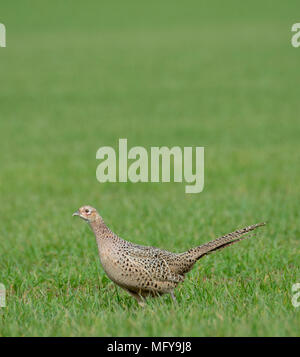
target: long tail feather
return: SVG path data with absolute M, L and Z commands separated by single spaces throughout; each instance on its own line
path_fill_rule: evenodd
M 187 252 L 190 257 L 197 260 L 208 254 L 209 254 L 217 250 L 222 249 L 236 243 L 249 237 L 251 235 L 243 236 L 257 228 L 265 225 L 267 223 L 258 223 L 233 232 L 225 235 L 212 241 L 197 247 L 191 249 Z

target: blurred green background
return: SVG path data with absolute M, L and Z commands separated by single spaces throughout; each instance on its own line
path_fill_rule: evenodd
M 300 335 L 300 311 L 291 305 L 292 285 L 300 281 L 299 256 L 299 224 L 300 48 L 291 47 L 291 26 L 300 20 L 300 5 L 299 1 L 199 1 L 68 1 L 2 1 L 0 5 L 0 20 L 7 28 L 7 48 L 0 48 L 0 279 L 7 289 L 6 308 L 0 308 L 0 336 L 117 336 L 275 336 Z M 71 214 L 84 203 L 95 206 L 113 231 L 128 240 L 180 252 L 247 225 L 266 220 L 269 225 L 259 231 L 258 236 L 201 260 L 176 292 L 179 305 L 174 305 L 168 296 L 151 301 L 142 309 L 106 277 L 99 262 L 95 240 L 88 226 L 72 218 Z M 184 194 L 184 184 L 118 183 L 100 184 L 96 179 L 96 152 L 99 147 L 109 145 L 117 148 L 118 138 L 128 138 L 128 146 L 205 146 L 205 186 L 202 194 Z

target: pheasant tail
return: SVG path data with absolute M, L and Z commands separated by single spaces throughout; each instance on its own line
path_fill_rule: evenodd
M 251 236 L 246 234 L 252 231 L 261 226 L 263 226 L 267 223 L 258 223 L 233 232 L 225 235 L 212 241 L 197 247 L 189 249 L 186 253 L 189 257 L 195 261 L 206 255 L 211 253 L 217 250 L 222 249 L 238 242 Z

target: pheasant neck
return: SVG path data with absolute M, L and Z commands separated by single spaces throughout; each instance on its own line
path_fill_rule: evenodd
M 92 222 L 90 222 L 90 225 L 94 233 L 97 240 L 98 241 L 109 238 L 110 237 L 112 233 L 110 229 L 108 228 L 101 217 L 99 217 L 99 218 Z

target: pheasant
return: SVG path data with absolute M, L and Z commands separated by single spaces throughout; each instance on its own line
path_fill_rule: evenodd
M 173 253 L 165 250 L 150 246 L 144 246 L 132 243 L 119 237 L 108 228 L 99 214 L 96 209 L 90 206 L 83 206 L 76 211 L 72 216 L 78 216 L 89 223 L 95 235 L 98 247 L 98 250 L 101 263 L 108 277 L 116 284 L 125 290 L 135 298 L 140 305 L 144 305 L 145 298 L 150 297 L 156 297 L 164 294 L 169 293 L 174 301 L 176 301 L 174 290 L 179 283 L 183 282 L 185 278 L 185 274 L 191 270 L 197 260 L 217 250 L 227 247 L 248 237 L 244 235 L 266 223 L 258 223 L 225 235 L 208 243 L 192 248 L 185 252 L 181 253 Z

